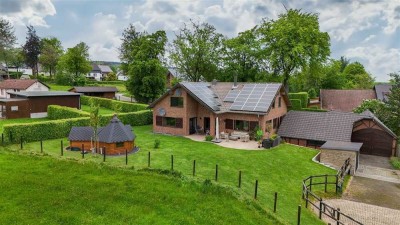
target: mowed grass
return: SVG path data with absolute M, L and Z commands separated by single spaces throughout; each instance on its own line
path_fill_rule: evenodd
M 17 119 L 1 119 L 0 122 L 0 134 L 1 132 L 2 134 L 4 125 L 9 124 L 24 123 L 39 122 L 43 121 L 47 121 L 50 119 L 46 118 L 19 118 Z
M 109 109 L 101 107 L 100 106 L 99 113 L 101 115 L 106 115 L 113 114 L 116 112 L 113 110 Z M 86 105 L 81 105 L 81 110 L 87 112 L 89 112 L 90 114 L 91 110 L 90 106 Z
M 267 212 L 257 209 L 257 205 L 250 201 L 240 201 L 225 189 L 212 186 L 206 186 L 190 181 L 185 181 L 176 177 L 147 172 L 139 172 L 128 169 L 123 170 L 92 163 L 78 163 L 73 161 L 59 160 L 49 157 L 42 157 L 19 154 L 11 154 L 7 152 L 0 152 L 0 211 L 0 224 L 144 224 L 282 224 Z
M 232 149 L 221 147 L 212 143 L 198 142 L 182 137 L 155 134 L 151 133 L 151 126 L 139 126 L 133 128 L 136 135 L 135 145 L 140 146 L 140 151 L 134 154 L 130 154 L 128 158 L 128 167 L 133 166 L 137 169 L 147 168 L 149 151 L 151 155 L 151 167 L 161 169 L 171 169 L 171 155 L 174 155 L 174 170 L 179 171 L 188 177 L 192 177 L 193 160 L 196 160 L 196 174 L 194 178 L 201 182 L 207 179 L 214 180 L 216 163 L 219 169 L 218 183 L 225 186 L 231 187 L 251 198 L 253 197 L 255 181 L 259 181 L 258 197 L 257 201 L 266 209 L 273 210 L 274 192 L 278 193 L 277 215 L 292 224 L 297 224 L 297 205 L 303 205 L 302 194 L 302 180 L 310 175 L 335 174 L 335 171 L 313 162 L 312 159 L 318 151 L 311 149 L 287 144 L 283 144 L 270 150 L 254 151 Z M 64 151 L 64 156 L 60 156 L 60 140 L 64 141 L 64 146 L 68 146 L 67 139 L 57 139 L 44 142 L 44 152 L 55 157 L 72 158 L 83 162 L 92 161 L 101 164 L 104 157 L 98 155 L 86 154 L 85 159 L 81 159 L 81 154 L 77 152 Z M 301 220 L 302 224 L 323 224 L 313 213 L 303 207 Z M 105 164 L 120 167 L 125 167 L 125 156 L 106 157 Z M 22 151 L 40 152 L 40 142 L 25 144 Z M 238 172 L 242 170 L 242 188 L 238 188 Z M 161 144 L 159 149 L 153 149 L 155 139 L 159 139 Z M 6 148 L 16 151 L 21 151 L 19 145 L 13 145 Z M 313 187 L 314 192 L 319 188 Z M 334 191 L 334 186 L 329 188 Z

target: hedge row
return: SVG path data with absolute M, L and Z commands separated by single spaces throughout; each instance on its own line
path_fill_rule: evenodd
M 320 112 L 327 112 L 327 110 L 316 108 L 301 108 L 300 111 L 305 111 Z
M 87 83 L 90 84 L 103 84 L 101 85 L 108 84 L 119 84 L 124 85 L 125 83 L 125 81 L 102 81 L 88 80 Z
M 300 110 L 302 108 L 301 101 L 302 100 L 296 99 L 291 99 L 290 102 L 291 100 L 291 105 L 290 109 L 293 110 Z
M 288 97 L 291 101 L 291 103 L 293 99 L 297 99 L 301 101 L 301 105 L 302 107 L 300 108 L 307 108 L 308 106 L 308 98 L 309 100 L 308 93 L 306 92 L 300 92 L 296 93 L 290 93 L 289 92 Z
M 6 142 L 11 142 L 15 143 L 19 142 L 21 137 L 23 137 L 23 140 L 27 142 L 67 137 L 70 131 L 73 126 L 90 126 L 90 117 L 83 117 L 81 118 L 74 118 L 57 120 L 40 122 L 26 123 L 4 125 L 3 133 Z M 128 113 L 122 113 L 118 114 L 118 118 L 125 124 L 129 124 L 132 126 L 136 126 L 152 124 L 152 112 L 149 110 L 144 110 L 136 112 Z M 108 124 L 113 115 L 105 115 L 100 117 L 100 125 L 104 126 Z
M 111 109 L 120 112 L 134 112 L 148 109 L 148 105 L 144 104 L 134 103 L 132 103 L 120 101 L 104 98 L 85 96 L 81 95 L 81 104 L 88 105 L 90 105 L 90 100 L 94 101 L 94 103 L 99 105 L 104 108 Z
M 49 105 L 47 110 L 48 116 L 48 118 L 52 120 L 64 119 L 73 118 L 88 117 L 91 115 L 87 112 L 85 112 L 75 108 L 68 107 L 56 105 Z

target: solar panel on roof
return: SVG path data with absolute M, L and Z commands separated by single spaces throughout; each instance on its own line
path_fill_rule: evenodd
M 210 89 L 207 85 L 209 84 L 205 83 L 195 83 L 183 82 L 182 84 L 196 96 L 213 110 L 218 111 L 219 109 L 219 102 L 215 100 L 215 95 Z

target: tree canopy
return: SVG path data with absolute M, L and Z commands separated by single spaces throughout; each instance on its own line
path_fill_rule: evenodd
M 9 21 L 1 18 L 0 19 L 0 62 L 4 62 L 7 67 L 10 62 L 10 58 L 13 55 L 11 51 L 12 51 L 13 47 L 16 42 L 16 38 L 13 27 Z M 7 74 L 8 76 L 8 71 Z
M 89 51 L 88 53 L 89 48 L 84 41 L 71 48 L 68 48 L 66 53 L 60 57 L 57 68 L 62 75 L 72 78 L 70 80 L 75 84 L 82 84 L 85 75 L 90 72 L 92 68 L 90 63 L 89 56 Z
M 25 58 L 25 62 L 31 69 L 32 67 L 32 74 L 37 77 L 38 71 L 38 67 L 39 55 L 41 52 L 41 42 L 40 38 L 36 33 L 36 31 L 33 26 L 29 25 L 31 26 L 27 26 L 28 31 L 27 32 L 26 42 L 23 46 L 23 49 Z
M 39 61 L 45 70 L 49 72 L 51 78 L 55 71 L 56 67 L 60 58 L 64 51 L 60 40 L 54 37 L 50 37 L 52 38 L 43 38 L 41 41 L 41 53 L 39 57 Z
M 122 63 L 121 68 L 129 77 L 126 85 L 127 89 L 134 97 L 138 102 L 148 103 L 153 101 L 163 94 L 165 92 L 166 78 L 167 71 L 161 60 L 163 58 L 167 41 L 166 33 L 163 31 L 157 31 L 154 33 L 150 34 L 145 31 L 143 32 L 137 32 L 135 27 L 131 24 L 123 33 L 122 44 L 120 50 L 120 56 Z

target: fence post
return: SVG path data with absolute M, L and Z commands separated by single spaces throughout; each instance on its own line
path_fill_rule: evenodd
M 174 158 L 172 154 L 171 156 L 171 171 L 175 170 L 174 169 Z
M 338 177 L 336 174 L 336 179 L 335 183 L 336 187 L 336 195 L 338 192 Z
M 63 141 L 61 139 L 61 156 L 63 156 Z
M 337 208 L 337 220 L 336 224 L 339 225 L 340 225 L 340 208 Z
M 275 191 L 274 200 L 274 214 L 276 212 L 277 204 L 277 197 L 278 193 L 276 192 Z
M 12 144 L 13 140 L 13 136 L 11 131 L 10 133 L 10 141 Z
M 150 167 L 150 160 L 151 154 L 149 150 L 148 155 L 148 167 Z
M 326 194 L 327 191 L 327 176 L 329 175 L 325 175 L 325 187 L 324 188 Z
M 196 168 L 196 160 L 193 160 L 193 176 L 195 176 Z
M 309 195 L 309 191 L 306 187 L 306 208 L 308 208 L 308 204 L 309 198 L 308 200 Z
M 127 166 L 128 164 L 128 153 L 126 148 L 125 153 L 126 159 L 125 162 Z
M 20 149 L 23 149 L 23 137 L 21 135 L 20 140 Z
M 322 197 L 319 203 L 319 219 L 323 218 L 322 217 Z
M 218 164 L 216 164 L 215 177 L 215 181 L 218 181 Z
M 103 162 L 107 161 L 106 160 L 106 148 L 107 147 L 103 146 Z
M 84 159 L 84 144 L 82 144 L 82 149 L 81 153 L 82 155 L 82 159 Z
M 258 189 L 258 180 L 256 180 L 255 185 L 254 199 L 257 199 Z
M 2 133 L 2 145 L 4 145 L 4 133 Z
M 310 180 L 310 186 L 309 189 L 311 193 L 312 190 L 312 179 L 313 177 L 311 175 Z
M 242 171 L 239 171 L 238 185 L 239 188 L 241 188 L 242 178 Z
M 298 208 L 297 223 L 297 225 L 300 225 L 301 215 L 301 205 L 299 205 Z
M 43 153 L 43 143 L 41 139 L 40 142 L 41 153 Z

